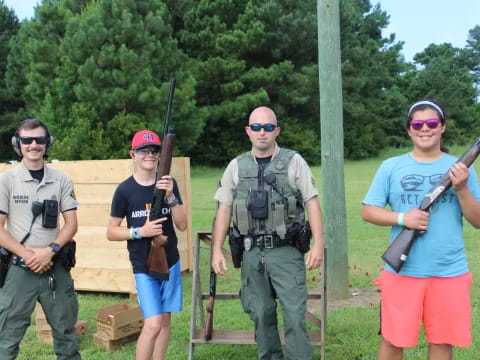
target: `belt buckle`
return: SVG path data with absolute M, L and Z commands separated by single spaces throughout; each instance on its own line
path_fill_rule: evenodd
M 264 248 L 271 249 L 273 248 L 273 236 L 271 235 L 265 235 L 263 236 L 264 242 Z

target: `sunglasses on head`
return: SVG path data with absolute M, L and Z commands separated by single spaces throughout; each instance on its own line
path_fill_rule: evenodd
M 25 145 L 33 144 L 32 143 L 33 141 L 37 142 L 35 143 L 41 145 L 47 144 L 48 138 L 45 136 L 32 137 L 30 136 L 20 136 L 19 138 L 21 143 Z
M 161 149 L 156 147 L 154 148 L 143 148 L 135 150 L 133 151 L 136 153 L 146 156 L 150 154 L 156 155 L 159 154 L 160 150 Z
M 250 129 L 255 132 L 259 132 L 262 128 L 267 132 L 271 132 L 275 130 L 277 126 L 278 125 L 272 124 L 264 124 L 254 123 L 249 125 Z
M 435 129 L 439 126 L 440 122 L 440 120 L 435 118 L 431 119 L 423 120 L 414 120 L 410 122 L 410 126 L 415 130 L 421 130 L 423 127 L 425 123 L 429 129 Z

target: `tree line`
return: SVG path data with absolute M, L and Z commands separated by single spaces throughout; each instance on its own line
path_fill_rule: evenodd
M 250 112 L 255 106 L 268 105 L 276 111 L 282 131 L 281 145 L 297 149 L 312 165 L 320 162 L 320 142 L 316 0 L 43 0 L 35 10 L 34 18 L 20 22 L 15 13 L 0 0 L 0 115 L 1 157 L 5 160 L 14 158 L 9 140 L 18 122 L 28 117 L 39 117 L 48 125 L 56 140 L 49 157 L 64 160 L 126 158 L 132 134 L 140 128 L 148 128 L 162 134 L 170 77 L 177 79 L 171 124 L 176 130 L 175 155 L 190 156 L 195 164 L 224 166 L 228 160 L 249 148 L 248 138 L 242 134 Z M 468 31 L 466 48 L 457 48 L 448 43 L 429 46 L 409 63 L 401 55 L 403 44 L 392 35 L 383 38 L 382 31 L 388 25 L 389 15 L 378 5 L 373 6 L 369 0 L 342 0 L 340 4 L 345 156 L 350 159 L 361 159 L 377 155 L 383 148 L 408 144 L 405 134 L 405 111 L 410 103 L 424 97 L 435 98 L 443 104 L 449 116 L 446 144 L 463 144 L 480 134 L 480 25 Z

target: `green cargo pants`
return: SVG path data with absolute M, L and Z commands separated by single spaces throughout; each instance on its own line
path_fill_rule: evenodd
M 257 247 L 243 253 L 242 274 L 242 286 L 240 295 L 243 307 L 255 324 L 255 330 L 259 360 L 272 360 L 283 359 L 277 321 L 277 298 L 280 304 L 284 319 L 284 327 L 286 346 L 286 360 L 312 360 L 313 351 L 306 327 L 306 304 L 308 292 L 306 285 L 306 271 L 303 254 L 291 245 L 272 249 L 261 249 Z
M 48 272 L 44 274 L 38 274 L 17 265 L 10 265 L 4 286 L 0 290 L 0 360 L 11 360 L 17 357 L 19 350 L 19 345 L 26 331 L 30 324 L 31 316 L 37 301 L 41 302 L 47 320 L 51 327 L 54 341 L 54 350 L 58 360 L 76 360 L 81 359 L 74 327 L 77 318 L 78 308 L 78 302 L 74 290 L 72 278 L 62 265 L 57 263 L 55 267 L 56 289 L 54 294 L 48 287 Z

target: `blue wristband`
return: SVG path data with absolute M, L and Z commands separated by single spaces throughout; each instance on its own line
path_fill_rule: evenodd
M 133 229 L 135 239 L 141 239 L 142 237 L 139 232 L 139 228 L 137 227 Z

